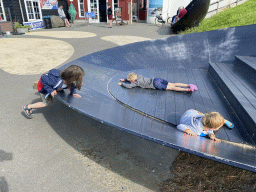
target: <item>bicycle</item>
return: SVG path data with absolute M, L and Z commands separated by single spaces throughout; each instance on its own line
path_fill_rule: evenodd
M 167 12 L 167 20 L 165 21 L 163 20 L 162 15 L 163 14 L 157 15 L 156 14 L 155 23 L 157 26 L 161 24 L 162 24 L 162 27 L 165 23 L 169 23 L 169 21 L 173 18 L 169 17 L 169 15 Z

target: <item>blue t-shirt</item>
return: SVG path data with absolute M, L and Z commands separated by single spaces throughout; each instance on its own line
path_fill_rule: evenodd
M 189 129 L 194 133 L 200 136 L 205 136 L 211 134 L 209 133 L 213 133 L 214 132 L 210 129 L 206 131 L 203 130 L 203 126 L 202 121 L 203 115 L 199 115 L 199 114 L 196 110 L 192 109 L 190 109 L 183 114 L 181 118 L 180 123 L 177 127 L 177 129 L 184 132 L 187 129 Z

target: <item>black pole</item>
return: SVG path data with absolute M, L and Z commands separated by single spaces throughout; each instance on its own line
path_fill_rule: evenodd
M 8 6 L 8 11 L 10 19 L 11 23 L 12 22 L 11 11 L 10 13 L 10 8 Z
M 143 5 L 144 3 L 143 10 L 147 10 L 146 9 L 147 4 L 146 6 L 147 2 L 146 0 L 145 0 L 143 0 Z

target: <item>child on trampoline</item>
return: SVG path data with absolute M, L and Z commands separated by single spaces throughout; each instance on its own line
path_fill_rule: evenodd
M 83 84 L 84 70 L 80 67 L 76 65 L 71 65 L 65 69 L 61 71 L 57 69 L 51 69 L 47 74 L 43 74 L 39 80 L 37 84 L 37 89 L 40 94 L 41 97 L 43 102 L 38 102 L 33 104 L 29 104 L 25 105 L 22 107 L 27 117 L 31 119 L 33 117 L 32 113 L 32 109 L 44 107 L 48 105 L 52 102 L 52 98 L 56 95 L 58 91 L 62 91 L 64 89 L 69 89 L 71 95 L 76 98 L 82 97 L 78 94 L 74 93 L 75 89 L 81 90 L 82 84 Z
M 191 84 L 175 83 L 171 83 L 163 79 L 159 78 L 147 78 L 141 75 L 138 75 L 132 72 L 128 74 L 127 79 L 120 79 L 121 82 L 128 81 L 132 83 L 130 84 L 119 83 L 117 84 L 126 88 L 131 88 L 135 87 L 148 88 L 161 90 L 165 90 L 189 92 L 193 92 L 198 89 L 196 85 Z
M 177 127 L 177 129 L 184 132 L 189 135 L 194 136 L 207 136 L 211 139 L 217 142 L 218 142 L 222 141 L 216 137 L 213 131 L 217 131 L 218 130 L 224 125 L 225 125 L 229 128 L 233 128 L 234 126 L 231 122 L 224 119 L 222 115 L 221 115 L 217 112 L 211 112 L 204 114 L 196 110 L 192 109 L 188 110 L 183 114 L 181 118 L 180 123 Z

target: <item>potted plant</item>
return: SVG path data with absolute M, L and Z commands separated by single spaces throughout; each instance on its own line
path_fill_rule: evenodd
M 17 33 L 22 34 L 23 34 L 29 31 L 30 27 L 29 25 L 25 25 L 25 26 L 22 25 L 17 22 L 15 22 L 14 25 L 14 29 Z

